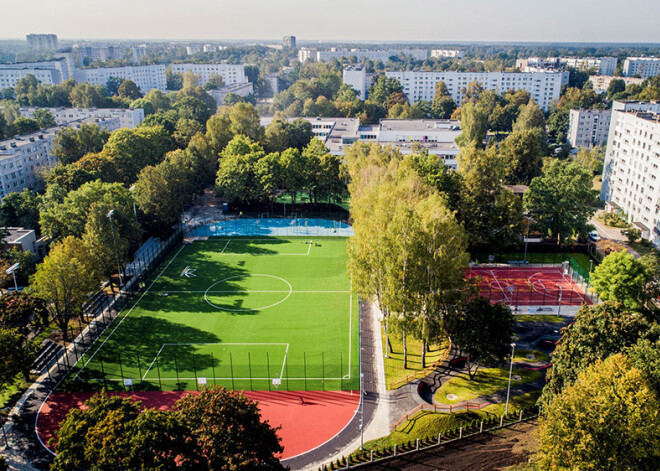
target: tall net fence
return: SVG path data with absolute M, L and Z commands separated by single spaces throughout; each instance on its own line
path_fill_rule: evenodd
M 214 221 L 198 221 L 187 226 L 188 236 L 193 237 L 251 236 L 331 236 L 348 237 L 353 235 L 353 229 L 347 222 L 327 219 L 301 218 L 280 219 L 276 218 L 233 218 Z

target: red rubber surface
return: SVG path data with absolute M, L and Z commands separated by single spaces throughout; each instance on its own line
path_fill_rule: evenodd
M 243 392 L 248 397 L 258 402 L 263 420 L 267 420 L 273 427 L 281 425 L 282 429 L 278 431 L 284 451 L 281 458 L 286 459 L 306 452 L 324 443 L 340 432 L 353 416 L 359 404 L 359 393 L 344 391 L 311 391 L 301 392 L 284 391 L 280 392 L 256 391 Z M 49 449 L 54 450 L 56 445 L 47 443 L 52 437 L 69 410 L 74 407 L 81 408 L 83 402 L 94 394 L 89 392 L 71 393 L 64 392 L 52 394 L 42 408 L 37 420 L 37 431 L 43 443 L 48 445 Z M 150 391 L 136 393 L 132 395 L 135 400 L 140 400 L 145 408 L 168 409 L 184 394 L 197 392 L 166 392 Z M 128 397 L 131 393 L 108 393 Z
M 501 302 L 514 305 L 547 305 L 556 306 L 560 304 L 566 306 L 578 306 L 584 304 L 593 304 L 578 285 L 571 280 L 570 276 L 563 275 L 561 268 L 529 267 L 506 268 L 502 267 L 473 267 L 468 272 L 468 276 L 472 278 L 481 277 L 480 295 L 488 298 L 494 303 Z

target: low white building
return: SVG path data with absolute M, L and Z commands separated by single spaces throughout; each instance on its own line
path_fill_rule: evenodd
M 245 66 L 241 64 L 213 63 L 207 64 L 185 63 L 175 63 L 171 65 L 173 72 L 183 74 L 190 72 L 200 76 L 202 86 L 213 76 L 220 75 L 223 79 L 225 85 L 229 85 L 237 83 L 246 83 L 248 80 L 245 74 Z
M 445 164 L 453 169 L 457 167 L 456 158 L 460 150 L 455 140 L 461 133 L 460 122 L 456 120 L 412 120 L 384 119 L 377 125 L 371 125 L 361 126 L 358 118 L 300 118 L 311 122 L 314 135 L 325 143 L 332 154 L 337 155 L 343 155 L 346 148 L 358 141 L 375 142 L 383 146 L 390 145 L 396 147 L 404 154 L 409 154 L 421 149 L 425 149 L 431 154 L 440 156 Z M 267 126 L 274 118 L 261 118 L 261 124 Z M 289 118 L 290 122 L 299 118 Z
M 432 49 L 430 55 L 431 58 L 458 58 L 458 59 L 462 58 L 464 54 L 462 50 L 448 49 Z
M 630 222 L 641 231 L 643 238 L 651 241 L 656 247 L 660 247 L 660 103 L 656 102 L 638 103 L 619 103 L 617 108 L 613 108 L 604 167 L 601 199 L 605 201 L 607 210 L 612 211 L 623 211 L 628 217 Z M 629 105 L 647 109 L 647 112 L 627 109 Z
M 0 227 L 0 233 L 4 233 L 3 240 L 6 245 L 10 248 L 17 249 L 18 251 L 25 252 L 29 251 L 33 254 L 37 255 L 37 243 L 36 234 L 33 229 L 27 229 L 20 227 Z
M 590 147 L 603 145 L 607 142 L 611 115 L 611 110 L 587 109 L 581 109 L 577 110 L 571 109 L 569 117 L 569 125 L 568 140 L 573 147 Z
M 645 80 L 641 78 L 631 77 L 605 76 L 599 75 L 592 75 L 589 79 L 595 92 L 598 94 L 606 93 L 612 81 L 617 80 L 623 80 L 626 85 L 627 86 L 631 84 L 641 84 Z
M 140 108 L 135 109 L 131 108 L 72 108 L 60 107 L 58 108 L 46 108 L 53 116 L 57 125 L 62 126 L 74 122 L 93 120 L 98 118 L 109 119 L 117 118 L 117 127 L 114 129 L 105 128 L 111 131 L 121 128 L 134 128 L 140 125 L 144 118 L 144 110 Z M 36 110 L 41 109 L 37 107 L 22 107 L 19 111 L 21 116 L 31 118 Z M 111 125 L 105 124 L 109 127 Z
M 623 67 L 623 76 L 638 76 L 643 78 L 654 77 L 660 74 L 660 57 L 628 57 L 625 61 Z
M 225 97 L 230 94 L 235 94 L 242 97 L 246 97 L 254 93 L 253 83 L 249 82 L 243 83 L 237 83 L 229 85 L 216 89 L 208 90 L 208 93 L 213 97 L 215 101 L 217 106 L 222 106 L 224 101 Z
M 541 109 L 548 111 L 550 103 L 554 100 L 559 99 L 562 85 L 568 72 L 556 72 L 552 71 L 533 73 L 499 72 L 460 72 L 452 71 L 436 72 L 414 71 L 402 71 L 400 72 L 385 72 L 386 76 L 398 79 L 411 104 L 421 100 L 432 101 L 435 93 L 435 85 L 440 81 L 444 81 L 452 98 L 458 106 L 462 105 L 464 91 L 470 83 L 477 82 L 481 84 L 484 89 L 504 93 L 510 90 L 527 90 Z

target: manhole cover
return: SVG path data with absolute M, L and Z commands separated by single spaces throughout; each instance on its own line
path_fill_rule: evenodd
M 513 375 L 512 378 L 514 381 L 521 381 L 522 379 L 523 378 L 519 375 Z
M 447 394 L 446 397 L 448 400 L 453 401 L 458 399 L 458 396 L 455 394 Z

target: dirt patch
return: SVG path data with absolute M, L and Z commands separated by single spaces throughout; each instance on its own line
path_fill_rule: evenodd
M 361 469 L 384 470 L 445 470 L 457 471 L 500 470 L 526 463 L 537 448 L 536 436 L 534 432 L 537 426 L 537 420 L 525 422 L 491 433 L 487 433 L 430 450 L 403 456 L 396 459 L 376 463 Z

